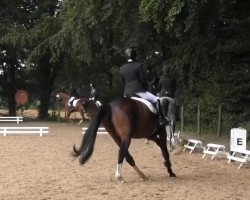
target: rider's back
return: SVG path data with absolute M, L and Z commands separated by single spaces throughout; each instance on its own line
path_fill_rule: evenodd
M 135 94 L 139 92 L 143 92 L 146 91 L 146 84 L 147 86 L 145 74 L 143 70 L 143 68 L 141 64 L 137 62 L 131 62 L 123 65 L 120 69 L 121 79 L 124 85 L 124 95 L 126 96 L 130 96 Z

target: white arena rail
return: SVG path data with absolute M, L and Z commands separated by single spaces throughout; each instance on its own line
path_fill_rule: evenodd
M 99 127 L 98 130 L 97 134 L 108 134 L 108 133 L 104 127 Z M 85 134 L 85 132 L 87 129 L 87 127 L 83 127 L 82 130 L 82 134 Z
M 33 134 L 39 134 L 39 136 L 42 136 L 44 134 L 48 134 L 49 130 L 49 127 L 0 127 L 0 134 L 4 134 L 2 135 L 5 136 L 8 134 L 15 135 L 20 135 L 24 134 L 28 135 Z
M 194 139 L 188 139 L 188 143 L 185 145 L 184 146 L 183 152 L 184 151 L 187 149 L 191 150 L 190 153 L 190 154 L 195 150 L 193 149 L 198 149 L 205 150 L 205 148 L 203 146 L 201 141 Z
M 226 158 L 228 158 L 228 165 L 232 160 L 235 161 L 236 161 L 240 163 L 239 167 L 237 168 L 240 169 L 242 165 L 248 163 L 250 160 L 250 152 L 249 150 L 245 150 L 239 149 L 238 150 L 234 150 L 232 153 L 232 155 L 230 155 Z
M 18 125 L 19 123 L 19 122 L 23 121 L 23 117 L 0 117 L 0 123 L 1 121 L 4 122 L 17 122 Z
M 211 159 L 212 159 L 216 156 L 228 156 L 229 153 L 225 151 L 225 147 L 224 145 L 209 143 L 208 142 L 207 147 L 203 152 L 203 154 L 202 158 L 204 158 L 207 154 L 212 155 Z

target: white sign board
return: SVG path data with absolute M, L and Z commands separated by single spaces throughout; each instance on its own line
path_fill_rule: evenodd
M 235 128 L 231 129 L 230 146 L 230 151 L 239 150 L 246 150 L 246 139 L 247 133 L 246 129 L 240 128 Z

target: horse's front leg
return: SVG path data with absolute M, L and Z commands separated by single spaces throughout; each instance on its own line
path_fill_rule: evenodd
M 171 164 L 168 151 L 166 142 L 167 142 L 166 132 L 164 127 L 158 129 L 160 130 L 158 131 L 159 135 L 151 137 L 152 138 L 147 138 L 150 139 L 156 142 L 156 143 L 160 148 L 165 161 L 164 160 L 164 164 L 168 171 L 170 177 L 176 177 L 176 176 L 173 172 L 171 166 Z
M 67 114 L 66 118 L 67 122 L 67 126 L 68 125 L 71 123 L 72 123 L 74 122 L 70 119 L 71 111 L 68 111 Z
M 142 171 L 137 167 L 133 158 L 127 150 L 125 157 L 126 161 L 130 164 L 137 173 L 141 179 L 142 180 L 146 180 L 148 179 Z

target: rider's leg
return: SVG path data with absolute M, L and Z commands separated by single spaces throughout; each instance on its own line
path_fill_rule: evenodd
M 167 125 L 168 122 L 163 113 L 162 108 L 160 101 L 160 99 L 151 93 L 147 91 L 145 92 L 143 92 L 137 93 L 137 95 L 144 99 L 148 100 L 149 101 L 156 107 L 158 114 L 158 121 L 160 126 L 165 125 Z
M 74 102 L 75 97 L 71 97 L 69 100 L 69 104 L 71 109 L 74 109 L 73 104 L 73 100 Z
M 162 108 L 160 101 L 160 99 L 157 99 L 156 106 L 158 112 L 159 124 L 161 126 L 166 125 L 170 124 L 169 123 L 163 113 Z

